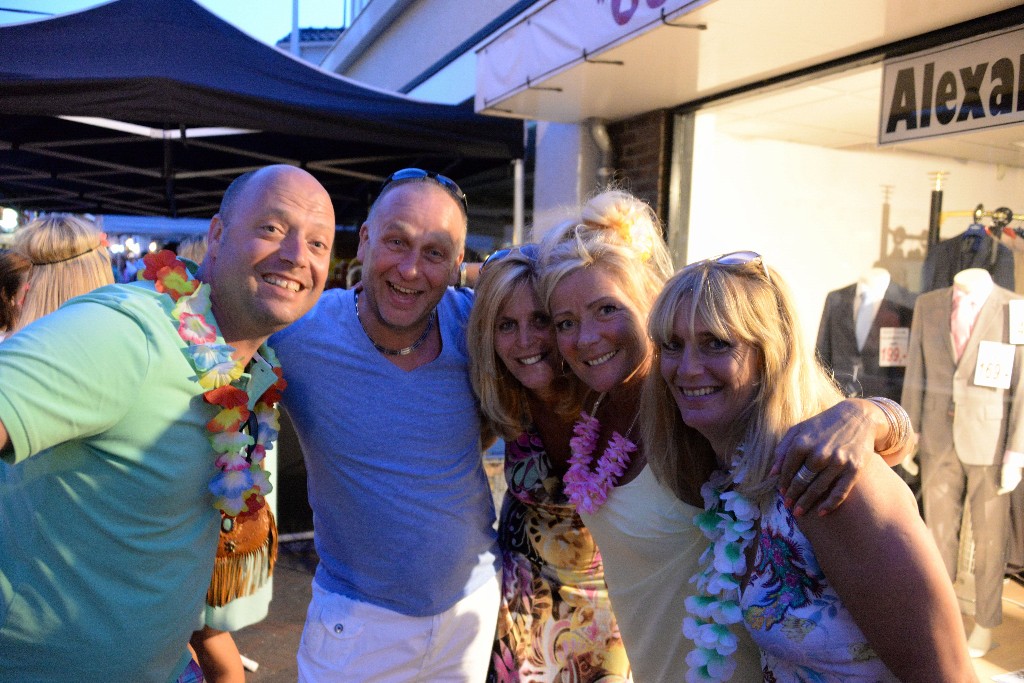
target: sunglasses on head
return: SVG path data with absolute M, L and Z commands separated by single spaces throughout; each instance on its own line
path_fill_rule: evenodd
M 489 255 L 482 264 L 480 270 L 482 272 L 492 263 L 500 260 L 513 253 L 519 253 L 535 264 L 539 256 L 539 249 L 537 244 L 533 243 L 524 244 L 498 250 Z
M 770 284 L 772 281 L 762 256 L 756 252 L 752 251 L 736 251 L 723 254 L 696 262 L 691 266 L 698 266 L 706 264 L 716 265 L 717 264 L 728 266 L 737 266 L 755 262 L 759 265 L 766 279 Z
M 388 176 L 382 184 L 378 195 L 384 192 L 386 188 L 393 184 L 405 181 L 422 180 L 431 180 L 435 182 L 458 200 L 464 212 L 468 213 L 468 204 L 466 196 L 459 186 L 451 179 L 438 173 L 417 168 L 406 168 L 395 172 Z

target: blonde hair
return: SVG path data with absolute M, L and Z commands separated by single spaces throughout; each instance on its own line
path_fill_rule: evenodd
M 527 255 L 514 250 L 506 256 L 488 263 L 481 273 L 475 288 L 476 294 L 467 329 L 469 344 L 471 382 L 480 402 L 482 412 L 497 434 L 507 440 L 515 440 L 530 424 L 532 419 L 527 398 L 527 390 L 507 368 L 497 353 L 495 342 L 495 326 L 500 314 L 520 284 L 536 289 L 538 275 L 536 262 Z M 580 410 L 586 387 L 570 373 L 555 379 L 555 389 L 561 398 L 555 409 L 561 416 L 574 417 Z
M 204 258 L 208 248 L 207 239 L 205 235 L 187 237 L 179 245 L 176 253 L 180 256 L 185 258 L 197 264 L 201 264 Z
M 29 287 L 16 328 L 20 329 L 37 319 L 52 312 L 69 299 L 114 282 L 109 254 L 104 243 L 105 237 L 95 224 L 84 218 L 67 214 L 50 214 L 30 221 L 15 237 L 15 248 L 28 257 L 33 265 L 29 278 Z
M 641 329 L 654 301 L 672 270 L 671 258 L 663 238 L 661 225 L 653 211 L 646 203 L 625 191 L 608 190 L 592 198 L 581 209 L 579 222 L 563 223 L 545 235 L 541 245 L 541 277 L 538 289 L 543 305 L 550 310 L 552 293 L 563 279 L 580 270 L 593 267 L 602 268 L 615 279 L 635 308 Z M 650 343 L 646 337 L 641 341 L 650 353 Z
M 661 347 L 672 339 L 678 315 L 692 328 L 697 317 L 715 337 L 735 343 L 739 341 L 752 345 L 759 354 L 759 383 L 750 405 L 739 419 L 735 447 L 742 444 L 743 454 L 732 477 L 738 491 L 759 500 L 776 489 L 776 477 L 770 477 L 775 448 L 789 427 L 841 401 L 841 393 L 816 359 L 801 330 L 789 290 L 776 271 L 767 269 L 759 258 L 738 265 L 704 261 L 685 267 L 668 282 L 651 311 L 647 330 L 655 345 L 654 367 L 645 384 L 641 408 L 641 430 L 653 473 L 678 494 L 700 488 L 711 446 L 697 431 L 683 424 L 679 411 L 659 370 Z

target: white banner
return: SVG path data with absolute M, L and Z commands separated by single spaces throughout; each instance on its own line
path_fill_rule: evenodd
M 683 9 L 694 10 L 711 0 L 550 0 L 487 43 L 477 51 L 477 69 L 476 110 L 481 111 L 528 87 L 533 86 L 575 64 L 596 56 L 603 51 L 660 25 L 668 18 L 674 23 L 680 21 Z
M 1004 31 L 989 34 L 908 56 L 886 61 L 884 65 L 879 136 L 879 145 L 1024 122 L 1024 25 Z

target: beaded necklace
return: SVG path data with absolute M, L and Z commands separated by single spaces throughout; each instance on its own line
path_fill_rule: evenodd
M 359 291 L 357 288 L 354 293 L 354 299 L 357 319 L 365 335 L 377 351 L 386 355 L 393 356 L 404 356 L 410 354 L 421 346 L 426 340 L 433 326 L 434 320 L 436 316 L 436 309 L 432 310 L 428 319 L 426 327 L 420 337 L 412 344 L 401 349 L 391 349 L 379 344 L 373 340 L 359 316 L 358 300 L 359 296 Z
M 265 504 L 265 496 L 272 488 L 262 463 L 279 430 L 279 415 L 276 405 L 286 385 L 279 362 L 271 349 L 265 345 L 261 349 L 263 359 L 270 365 L 278 379 L 257 401 L 251 412 L 248 407 L 248 393 L 230 384 L 244 373 L 244 364 L 231 358 L 235 350 L 231 345 L 215 343 L 220 334 L 212 312 L 209 285 L 195 280 L 184 263 L 168 250 L 144 256 L 145 270 L 140 272 L 139 279 L 153 281 L 158 292 L 170 298 L 174 304 L 167 314 L 181 339 L 188 344 L 184 354 L 196 373 L 197 381 L 204 390 L 204 401 L 221 409 L 206 425 L 212 447 L 217 456 L 215 463 L 217 470 L 208 487 L 215 497 L 214 506 L 228 517 L 255 515 Z M 249 435 L 240 430 L 244 425 L 249 427 Z
M 732 656 L 737 647 L 737 638 L 729 626 L 743 620 L 739 603 L 741 582 L 746 573 L 746 549 L 756 534 L 756 524 L 761 514 L 757 505 L 736 491 L 727 490 L 728 473 L 719 469 L 701 488 L 705 510 L 694 517 L 694 523 L 711 542 L 699 559 L 699 570 L 689 581 L 697 584 L 697 594 L 687 598 L 685 604 L 688 614 L 683 621 L 683 634 L 697 645 L 686 657 L 688 668 L 685 679 L 688 683 L 710 681 L 729 681 L 737 665 Z
M 596 468 L 592 469 L 593 455 L 600 432 L 600 424 L 594 415 L 607 393 L 602 393 L 595 402 L 591 415 L 584 411 L 574 426 L 574 437 L 570 441 L 571 455 L 568 469 L 563 479 L 565 492 L 568 498 L 580 511 L 593 514 L 604 504 L 611 489 L 629 465 L 631 454 L 637 450 L 637 445 L 617 432 L 613 432 L 604 451 L 598 461 Z

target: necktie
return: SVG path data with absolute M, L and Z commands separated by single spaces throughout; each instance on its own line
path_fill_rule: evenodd
M 955 356 L 955 360 L 959 361 L 964 351 L 972 329 L 979 307 L 976 301 L 961 290 L 954 287 L 952 299 L 951 320 L 951 334 Z
M 859 294 L 858 305 L 855 320 L 855 332 L 857 347 L 858 351 L 862 351 L 865 344 L 874 319 L 874 309 L 871 303 L 869 290 L 864 290 Z

